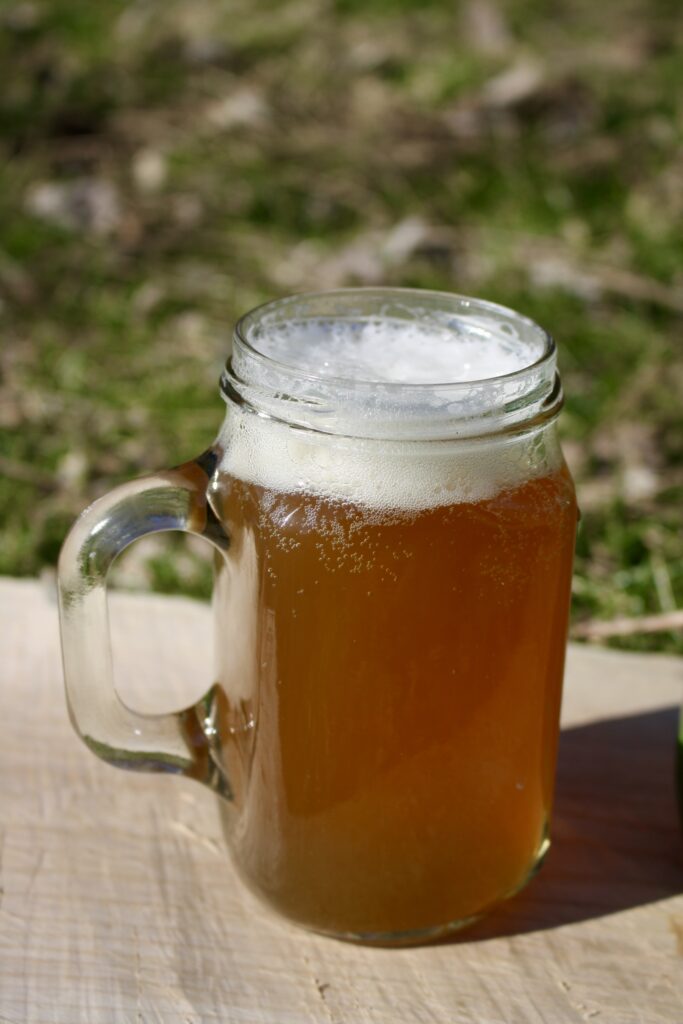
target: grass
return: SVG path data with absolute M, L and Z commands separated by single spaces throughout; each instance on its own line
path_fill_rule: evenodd
M 0 63 L 6 71 L 0 98 L 0 446 L 1 572 L 29 576 L 54 565 L 64 533 L 80 508 L 116 482 L 190 457 L 207 446 L 222 417 L 216 382 L 235 316 L 266 298 L 305 288 L 378 282 L 465 291 L 507 303 L 548 325 L 559 341 L 567 401 L 562 430 L 584 509 L 576 565 L 574 616 L 579 620 L 666 611 L 683 605 L 683 345 L 683 191 L 680 180 L 683 21 L 677 4 L 663 0 L 570 0 L 560 5 L 524 0 L 413 3 L 408 0 L 189 0 L 5 2 L 0 7 Z M 161 590 L 206 595 L 211 583 L 206 563 L 180 539 L 133 551 L 130 578 Z M 628 638 L 621 646 L 683 653 L 683 637 L 672 633 Z M 406 218 L 418 219 L 417 242 L 397 254 L 390 242 Z

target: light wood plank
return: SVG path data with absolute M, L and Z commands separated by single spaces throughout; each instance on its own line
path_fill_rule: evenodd
M 457 941 L 437 947 L 397 951 L 360 948 L 309 935 L 270 916 L 238 884 L 228 863 L 212 794 L 187 780 L 120 773 L 96 761 L 71 732 L 63 700 L 55 605 L 51 592 L 38 582 L 0 580 L 0 718 L 4 724 L 0 764 L 0 1022 L 39 1024 L 107 1024 L 228 1022 L 238 1024 L 471 1024 L 679 1023 L 683 1018 L 683 863 L 673 792 L 673 747 L 683 671 L 681 660 L 574 648 L 570 652 L 553 848 L 546 867 L 525 893 Z M 176 706 L 202 692 L 210 677 L 210 615 L 207 608 L 185 600 L 115 595 L 112 601 L 119 688 L 138 707 Z

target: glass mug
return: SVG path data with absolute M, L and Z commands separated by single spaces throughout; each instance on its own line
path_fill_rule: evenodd
M 314 930 L 359 942 L 399 944 L 432 940 L 465 925 L 520 889 L 536 871 L 548 847 L 577 511 L 573 486 L 558 443 L 555 425 L 562 401 L 553 340 L 532 321 L 492 303 L 444 293 L 374 287 L 296 296 L 259 307 L 240 320 L 221 385 L 228 415 L 213 446 L 192 462 L 121 486 L 83 512 L 65 542 L 59 565 L 64 674 L 72 722 L 90 749 L 113 766 L 186 774 L 215 790 L 233 863 L 249 888 L 282 915 Z M 127 709 L 113 688 L 105 594 L 106 573 L 115 556 L 139 536 L 178 529 L 207 538 L 215 547 L 215 682 L 200 703 L 177 714 L 146 716 Z M 439 361 L 457 348 L 462 366 L 453 383 Z M 361 357 L 368 345 L 376 362 L 364 370 Z

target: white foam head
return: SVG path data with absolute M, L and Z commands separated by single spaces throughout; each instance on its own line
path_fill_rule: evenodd
M 275 303 L 247 317 L 238 333 L 225 391 L 237 392 L 243 402 L 231 402 L 222 438 L 225 471 L 270 489 L 313 493 L 380 509 L 416 509 L 487 497 L 558 462 L 557 446 L 531 435 L 501 436 L 493 425 L 503 416 L 523 418 L 525 397 L 541 384 L 547 393 L 554 371 L 554 354 L 540 328 L 508 310 L 437 293 L 398 293 L 403 301 L 386 301 L 387 290 L 377 289 L 375 303 L 360 309 L 350 301 L 354 293 L 338 293 L 347 301 L 330 311 L 300 308 L 308 297 Z M 416 296 L 437 296 L 439 302 L 421 306 Z
M 362 319 L 317 318 L 274 323 L 260 334 L 258 349 L 262 354 L 313 375 L 365 382 L 413 384 L 446 384 L 488 380 L 521 370 L 535 362 L 539 355 L 537 346 L 476 319 L 465 322 L 444 324 L 428 319 L 423 322 L 392 317 Z M 429 392 L 423 391 L 418 400 L 429 402 Z

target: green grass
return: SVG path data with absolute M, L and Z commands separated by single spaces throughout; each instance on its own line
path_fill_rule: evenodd
M 679 180 L 683 131 L 683 22 L 678 4 L 664 0 L 547 3 L 507 0 L 482 5 L 402 0 L 211 0 L 124 4 L 116 0 L 46 0 L 28 5 L 0 3 L 0 64 L 5 72 L 0 101 L 0 457 L 1 573 L 34 574 L 54 564 L 64 532 L 80 508 L 119 481 L 193 456 L 210 442 L 223 413 L 215 385 L 235 318 L 258 301 L 315 286 L 372 283 L 356 253 L 372 256 L 384 282 L 470 292 L 512 305 L 542 322 L 558 337 L 567 401 L 562 427 L 584 510 L 576 566 L 574 613 L 577 619 L 653 613 L 683 606 L 683 343 L 683 192 Z M 176 540 L 138 559 L 139 584 L 170 592 L 207 594 L 211 575 L 199 556 Z M 384 257 L 384 241 L 406 216 L 425 222 L 425 242 L 397 260 Z M 94 219 L 81 195 L 66 214 L 45 209 L 46 199 L 78 181 L 101 192 Z M 683 653 L 682 636 L 659 634 L 620 641 L 623 646 Z M 505 96 L 501 78 L 515 69 L 518 97 Z

